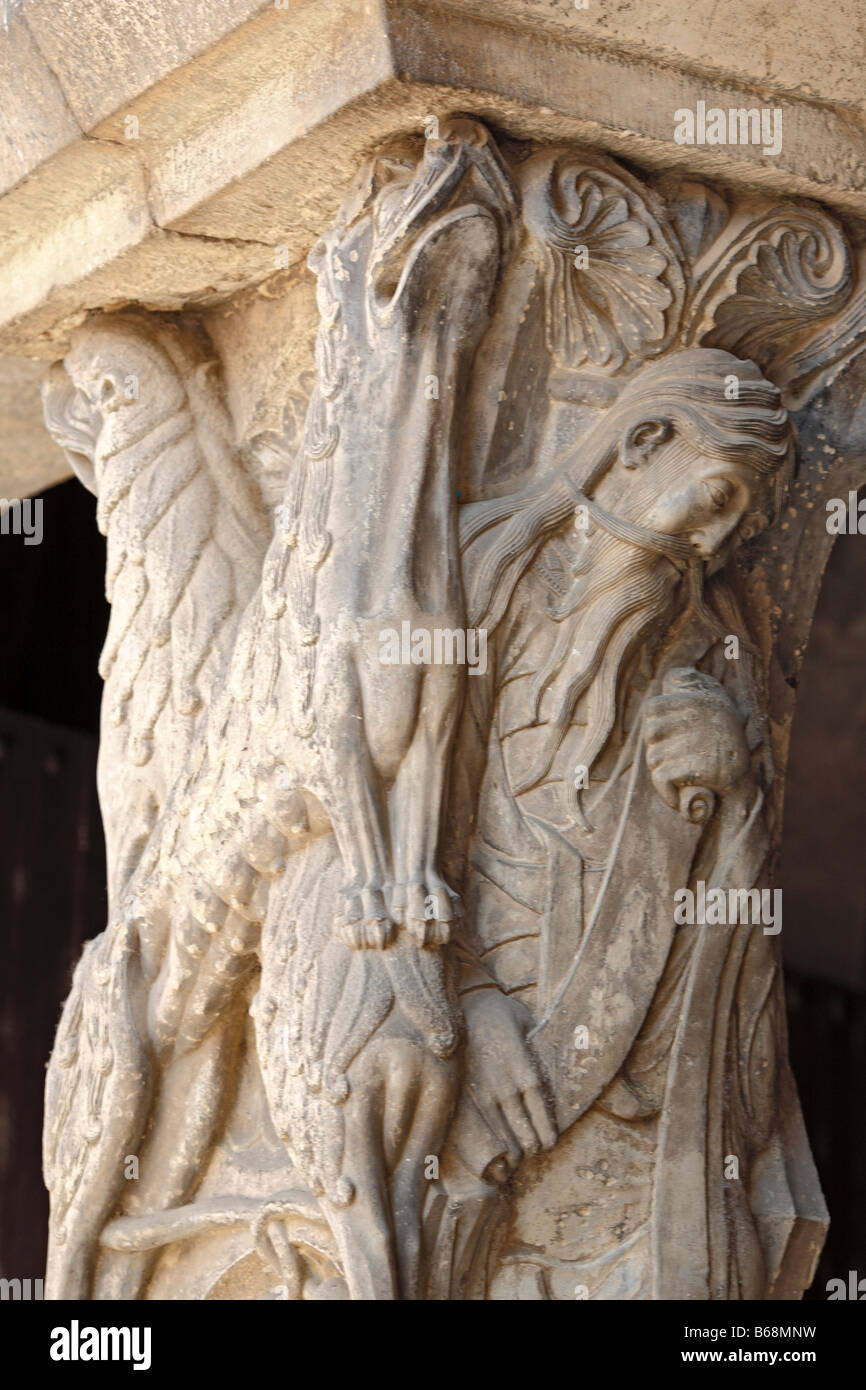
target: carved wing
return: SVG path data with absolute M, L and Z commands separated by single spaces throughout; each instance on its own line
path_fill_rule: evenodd
M 151 1095 L 146 1019 L 147 988 L 135 922 L 117 911 L 159 814 L 186 764 L 195 733 L 223 684 L 242 613 L 259 582 L 268 533 L 261 496 L 232 442 L 232 428 L 215 379 L 217 369 L 208 340 L 161 320 L 146 323 L 133 314 L 98 318 L 79 330 L 63 363 L 52 368 L 44 392 L 47 422 L 84 483 L 96 494 L 98 526 L 107 539 L 106 592 L 113 609 L 100 665 L 105 684 L 99 789 L 109 859 L 110 926 L 84 951 L 66 1004 L 47 1077 L 44 1152 L 46 1181 L 52 1194 L 52 1251 L 49 1280 L 55 1295 L 86 1297 L 92 1273 L 94 1235 L 110 1214 L 118 1193 L 118 1156 L 137 1150 Z
M 88 1298 L 94 1256 L 91 1233 L 105 1222 L 116 1199 L 119 1157 L 132 1151 L 143 1126 L 151 1094 L 147 1081 L 148 1059 L 136 1011 L 142 997 L 135 980 L 138 957 L 130 929 L 125 923 L 120 930 L 104 932 L 87 944 L 75 972 L 72 989 L 64 1008 L 47 1074 L 43 1158 L 45 1181 L 51 1195 L 50 1247 L 46 1297 Z M 111 1129 L 112 1143 L 102 1142 L 105 1131 Z
M 269 535 L 260 493 L 233 444 L 231 424 L 215 380 L 218 368 L 207 340 L 166 322 L 145 322 L 132 314 L 97 318 L 79 331 L 63 363 L 53 367 L 44 391 L 47 423 L 83 481 L 98 496 L 97 525 L 107 538 L 106 592 L 113 609 L 99 668 L 106 685 L 103 712 L 103 767 L 99 788 L 108 845 L 111 901 L 123 891 L 154 823 L 185 762 L 199 716 L 221 684 L 232 650 L 240 616 L 257 585 Z

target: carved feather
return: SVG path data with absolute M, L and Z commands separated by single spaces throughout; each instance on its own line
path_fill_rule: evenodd
M 221 690 L 242 613 L 258 584 L 270 534 L 259 491 L 232 443 L 232 429 L 214 373 L 211 347 L 204 337 L 157 318 L 128 314 L 97 317 L 77 332 L 62 367 L 53 369 L 45 388 L 46 416 L 56 440 L 93 465 L 88 477 L 98 497 L 98 522 L 108 541 L 107 593 L 113 607 L 101 664 L 109 723 L 118 731 L 110 737 L 111 789 L 100 787 L 109 842 L 122 822 L 125 842 L 146 838 L 147 824 L 139 837 L 130 821 L 141 813 L 142 799 L 136 791 L 146 780 L 159 808 L 182 772 L 201 709 Z M 160 722 L 168 726 L 155 754 L 155 731 Z M 125 881 L 111 883 L 113 902 L 123 892 Z M 126 879 L 135 865 L 123 863 Z

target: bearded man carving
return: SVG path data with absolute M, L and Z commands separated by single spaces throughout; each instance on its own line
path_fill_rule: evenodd
M 583 443 L 539 484 L 463 510 L 464 562 L 472 621 L 492 629 L 493 671 L 466 713 L 461 765 L 481 789 L 466 867 L 467 931 L 477 962 L 464 978 L 470 1081 L 452 1136 L 452 1179 L 469 1212 L 470 1170 L 481 1184 L 473 1193 L 488 1221 L 492 1182 L 549 1146 L 536 1099 L 539 1073 L 551 1087 L 560 1141 L 553 1155 L 521 1169 L 511 1243 L 498 1277 L 499 1297 L 572 1297 L 575 1283 L 595 1297 L 761 1297 L 766 1283 L 763 1251 L 749 1203 L 749 1183 L 773 1137 L 759 1104 L 767 1087 L 781 1084 L 779 1058 L 745 1077 L 745 1118 L 734 1146 L 748 1169 L 739 1184 L 723 1184 L 718 1115 L 685 1201 L 677 1154 L 701 1152 L 709 1101 L 695 1078 L 708 1076 L 710 1040 L 748 1016 L 751 1037 L 779 1007 L 777 962 L 769 943 L 746 928 L 673 930 L 673 892 L 697 874 L 714 883 L 751 887 L 761 871 L 768 844 L 762 811 L 769 754 L 758 729 L 749 642 L 729 593 L 713 578 L 734 546 L 770 522 L 783 492 L 791 451 L 790 429 L 777 391 L 754 366 L 719 350 L 677 352 L 637 372 Z M 588 1151 L 600 1166 L 583 1159 L 579 1229 L 563 1238 L 545 1205 L 566 1167 Z M 751 963 L 739 993 L 723 995 L 720 978 L 748 951 Z M 521 1233 L 551 1226 L 544 1257 L 520 1252 Z M 706 1052 L 683 1070 L 696 1025 L 707 1027 Z M 472 761 L 480 727 L 488 729 L 484 775 Z M 725 661 L 723 638 L 740 632 L 742 660 Z M 726 399 L 725 382 L 736 374 L 738 398 Z M 692 1018 L 696 988 L 706 1015 Z M 689 1231 L 675 1213 L 692 1212 Z M 732 1259 L 728 1229 L 738 1233 Z

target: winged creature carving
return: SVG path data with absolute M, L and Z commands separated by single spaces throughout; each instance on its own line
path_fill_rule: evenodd
M 745 890 L 765 881 L 771 761 L 766 730 L 765 662 L 727 579 L 738 549 L 774 523 L 791 471 L 794 438 L 779 388 L 813 368 L 809 347 L 854 292 L 844 237 L 820 212 L 714 215 L 693 246 L 662 198 L 605 158 L 548 150 L 509 166 L 480 123 L 454 119 L 424 143 L 395 141 L 363 167 L 333 226 L 311 251 L 320 320 L 303 442 L 286 464 L 284 500 L 270 516 L 249 450 L 238 447 L 213 346 L 199 323 L 127 310 L 85 323 L 45 387 L 46 421 L 97 498 L 113 614 L 100 668 L 106 683 L 99 779 L 109 852 L 110 920 L 79 962 L 48 1073 L 44 1164 L 53 1202 L 49 1297 L 141 1298 L 161 1286 L 166 1252 L 218 1231 L 237 1232 L 290 1298 L 561 1297 L 576 1278 L 598 1297 L 762 1297 L 780 1282 L 787 1245 L 761 1201 L 794 1151 L 810 1165 L 787 1067 L 775 943 L 752 930 L 676 933 L 670 892 L 698 878 Z M 544 1226 L 580 1156 L 609 1141 L 640 1178 L 628 1201 L 619 1188 L 565 1243 Z M 407 623 L 412 631 L 483 629 L 491 644 L 489 669 L 472 680 L 458 663 L 382 662 L 381 633 Z M 231 1118 L 258 1097 L 276 1158 L 266 1183 L 220 1191 Z M 721 1190 L 720 1154 L 741 1151 L 750 1182 Z M 808 1176 L 786 1187 L 791 1230 L 814 1199 Z M 749 306 L 761 299 L 791 336 L 783 353 Z M 721 646 L 734 633 L 744 658 L 727 663 Z M 137 1156 L 141 1177 L 124 1181 L 125 1156 Z

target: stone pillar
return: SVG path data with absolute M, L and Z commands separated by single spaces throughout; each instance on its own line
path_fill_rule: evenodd
M 1 201 L 22 238 L 41 196 L 67 190 L 66 215 L 93 247 L 72 249 L 51 286 L 8 280 L 7 351 L 57 355 L 42 386 L 47 428 L 97 502 L 113 613 L 101 664 L 105 687 L 99 780 L 109 862 L 109 923 L 81 957 L 46 1082 L 46 1178 L 53 1200 L 47 1296 L 63 1299 L 797 1299 L 810 1281 L 828 1221 L 788 1063 L 780 955 L 784 885 L 774 880 L 792 705 L 822 568 L 864 472 L 859 400 L 866 307 L 854 228 L 814 200 L 820 160 L 806 167 L 807 104 L 790 148 L 706 151 L 697 137 L 717 115 L 746 139 L 753 126 L 745 96 L 674 103 L 664 152 L 658 146 L 671 72 L 639 69 L 653 100 L 629 143 L 634 90 L 613 82 L 599 130 L 582 103 L 554 112 L 555 77 L 599 75 L 603 59 L 570 28 L 534 22 L 526 5 L 462 3 L 425 18 L 417 6 L 318 5 L 292 33 L 268 10 L 104 121 L 93 144 L 69 145 Z M 263 99 L 274 44 L 313 76 L 289 114 Z M 314 65 L 345 11 L 339 77 Z M 754 109 L 761 139 L 781 139 L 783 107 Z M 119 123 L 133 115 L 141 147 L 123 149 Z M 855 192 L 833 188 L 824 202 L 851 207 Z M 35 280 L 50 264 L 42 242 L 33 250 Z

